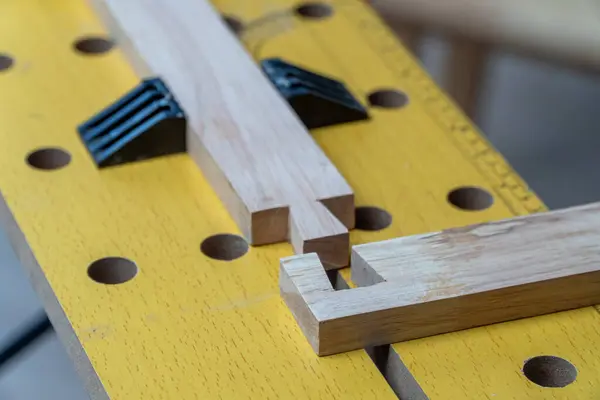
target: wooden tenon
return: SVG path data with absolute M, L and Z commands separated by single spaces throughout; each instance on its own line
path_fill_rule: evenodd
M 316 254 L 297 256 L 281 260 L 280 283 L 281 293 L 315 351 L 322 356 L 377 345 L 386 344 L 495 323 L 598 304 L 600 299 L 600 202 L 589 205 L 431 233 L 354 246 L 352 253 L 352 280 L 361 288 L 334 291 Z
M 201 169 L 249 242 L 254 246 L 290 240 L 296 253 L 317 252 L 328 269 L 347 266 L 349 249 L 348 229 L 354 227 L 354 197 L 352 189 L 316 143 L 301 122 L 262 73 L 206 0 L 181 0 L 174 3 L 167 0 L 94 0 L 94 4 L 140 76 L 159 76 L 165 81 L 187 114 L 189 130 L 187 138 L 188 151 Z

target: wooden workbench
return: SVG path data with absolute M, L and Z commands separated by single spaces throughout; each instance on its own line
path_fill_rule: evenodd
M 118 50 L 92 55 L 74 51 L 73 43 L 84 36 L 105 34 L 103 28 L 84 2 L 76 0 L 4 0 L 0 6 L 0 51 L 15 59 L 12 67 L 0 72 L 0 188 L 7 208 L 0 214 L 21 259 L 93 398 L 133 399 L 254 398 L 393 399 L 396 395 L 364 350 L 317 358 L 281 299 L 277 287 L 279 258 L 292 254 L 289 244 L 256 247 L 234 262 L 216 261 L 202 254 L 199 243 L 216 233 L 240 233 L 191 159 L 183 154 L 99 172 L 80 141 L 74 127 L 135 85 L 138 80 Z M 305 19 L 290 11 L 300 2 L 287 0 L 219 0 L 214 3 L 225 14 L 250 22 L 268 14 L 242 37 L 255 59 L 277 56 L 342 79 L 365 105 L 371 92 L 387 87 L 407 93 L 409 104 L 398 108 L 370 107 L 371 121 L 313 131 L 316 139 L 354 189 L 358 206 L 377 206 L 392 214 L 393 224 L 382 231 L 352 231 L 352 243 L 361 243 L 535 212 L 545 208 L 416 63 L 364 4 L 351 0 L 331 2 L 334 12 L 330 18 Z M 600 316 L 594 307 L 391 345 L 416 382 L 431 399 L 594 399 L 600 397 L 600 348 Z M 541 388 L 528 380 L 522 372 L 524 361 L 537 355 L 552 355 L 567 359 L 579 370 L 576 382 L 562 389 Z M 112 255 L 134 260 L 140 270 L 132 280 L 121 285 L 103 285 L 88 278 L 87 267 L 95 260 Z M 447 194 L 460 187 L 478 187 L 494 196 L 493 205 L 483 211 L 466 210 L 449 203 Z M 25 161 L 30 153 L 45 147 L 59 147 L 71 155 L 70 164 L 55 170 L 34 169 Z M 469 205 L 455 195 L 455 204 Z M 13 215 L 21 231 L 11 224 Z

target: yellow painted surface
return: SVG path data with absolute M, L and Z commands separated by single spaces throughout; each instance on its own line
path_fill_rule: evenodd
M 600 349 L 596 345 L 600 332 L 600 316 L 593 307 L 584 309 L 473 329 L 394 345 L 394 349 L 432 399 L 526 399 L 558 399 L 563 400 L 600 398 L 599 378 L 597 369 L 600 358 Z M 521 370 L 525 361 L 538 355 L 553 355 L 569 360 L 578 370 L 577 381 L 564 388 L 552 389 L 539 387 L 523 377 Z
M 239 232 L 197 168 L 185 154 L 98 172 L 75 132 L 75 126 L 136 84 L 137 80 L 118 51 L 98 56 L 83 56 L 72 51 L 72 42 L 79 36 L 104 32 L 90 10 L 80 0 L 5 0 L 0 3 L 0 51 L 13 55 L 17 63 L 11 70 L 0 73 L 0 188 L 108 394 L 114 399 L 277 398 L 396 398 L 363 350 L 321 359 L 315 356 L 278 294 L 278 258 L 292 253 L 287 244 L 254 248 L 241 259 L 226 263 L 209 259 L 199 251 L 201 241 L 214 233 Z M 408 94 L 411 103 L 403 109 L 371 109 L 371 121 L 318 130 L 313 134 L 356 191 L 357 204 L 383 207 L 393 215 L 393 226 L 379 232 L 352 232 L 354 244 L 538 211 L 544 207 L 433 84 L 430 79 L 361 3 L 351 0 L 333 2 L 335 13 L 331 19 L 304 22 L 288 11 L 297 2 L 286 0 L 217 0 L 219 9 L 248 21 L 269 14 L 243 37 L 255 58 L 278 56 L 344 80 L 363 102 L 370 91 L 383 87 L 399 88 Z M 399 344 L 394 346 L 431 399 L 555 399 L 591 399 L 600 397 L 598 314 L 592 308 Z M 579 367 L 579 379 L 566 389 L 541 389 L 528 382 L 519 371 L 525 358 L 543 354 L 563 356 Z M 109 287 L 89 280 L 86 271 L 92 261 L 107 256 L 122 256 L 135 260 L 140 270 L 133 281 Z M 493 207 L 481 212 L 464 212 L 448 204 L 445 197 L 452 188 L 465 185 L 485 187 L 496 197 Z M 43 146 L 59 146 L 71 152 L 72 164 L 57 171 L 38 171 L 23 162 L 28 152 Z

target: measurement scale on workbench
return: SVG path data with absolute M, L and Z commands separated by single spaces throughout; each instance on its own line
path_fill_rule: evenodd
M 140 82 L 118 52 L 86 57 L 71 51 L 71 43 L 80 37 L 105 33 L 96 16 L 81 1 L 7 0 L 0 7 L 0 36 L 7 38 L 0 49 L 15 56 L 14 68 L 0 74 L 0 88 L 5 95 L 0 112 L 6 130 L 0 130 L 0 188 L 40 264 L 37 268 L 68 320 L 56 326 L 83 374 L 93 395 L 119 399 L 218 398 L 396 398 L 387 381 L 403 386 L 417 398 L 422 392 L 432 399 L 594 399 L 600 386 L 600 351 L 593 345 L 600 340 L 600 315 L 591 308 L 501 324 L 391 345 L 386 378 L 363 350 L 319 359 L 314 353 L 279 297 L 277 283 L 279 258 L 290 254 L 289 245 L 257 246 L 240 258 L 225 264 L 206 257 L 197 249 L 204 238 L 221 232 L 238 233 L 235 226 L 201 173 L 184 154 L 97 173 L 75 131 L 75 126 Z M 359 209 L 385 209 L 394 219 L 380 231 L 352 230 L 352 243 L 363 243 L 541 211 L 544 206 L 502 159 L 364 3 L 350 0 L 306 4 L 293 0 L 247 1 L 215 0 L 218 11 L 241 22 L 240 38 L 257 61 L 275 56 L 343 81 L 368 109 L 372 120 L 313 130 L 312 135 L 353 188 Z M 579 368 L 576 382 L 562 389 L 541 388 L 522 376 L 523 361 L 540 354 L 564 357 Z M 114 253 L 134 258 L 143 272 L 126 284 L 107 287 L 90 281 L 84 271 L 91 260 Z M 60 170 L 40 173 L 24 166 L 23 155 L 41 146 L 60 146 L 70 151 L 73 165 Z M 448 194 L 465 187 L 467 194 L 489 192 L 495 201 L 473 210 L 463 197 L 449 205 Z M 380 99 L 388 93 L 395 99 L 391 105 Z

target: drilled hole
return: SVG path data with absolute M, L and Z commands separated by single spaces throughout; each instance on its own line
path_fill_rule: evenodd
M 222 17 L 224 21 L 231 31 L 237 35 L 241 34 L 243 32 L 244 28 L 244 23 L 238 18 L 234 16 L 230 15 L 226 15 Z
M 109 51 L 114 47 L 114 43 L 112 40 L 105 38 L 93 36 L 79 38 L 74 44 L 74 48 L 79 52 L 83 54 L 94 55 L 101 54 L 105 53 Z
M 473 211 L 479 211 L 487 209 L 493 204 L 494 200 L 493 196 L 487 191 L 478 187 L 461 187 L 451 191 L 448 195 L 447 199 L 449 203 L 462 210 Z
M 392 221 L 392 217 L 390 213 L 381 208 L 369 206 L 365 206 L 361 207 L 357 207 L 355 211 L 355 228 L 360 230 L 371 231 L 375 231 L 384 229 L 391 225 Z
M 0 53 L 0 71 L 4 71 L 9 69 L 13 66 L 14 62 L 13 58 L 7 54 Z
M 315 2 L 306 3 L 299 6 L 295 9 L 296 14 L 304 18 L 311 19 L 322 19 L 330 17 L 333 13 L 333 8 L 329 5 L 325 3 Z
M 577 370 L 575 366 L 568 361 L 559 357 L 551 356 L 538 356 L 526 361 L 524 365 L 523 372 L 528 379 L 539 386 L 553 388 L 564 387 L 574 382 L 577 376 Z
M 94 261 L 88 268 L 88 276 L 93 280 L 99 283 L 112 285 L 124 283 L 134 278 L 139 270 L 133 261 L 119 257 L 107 257 Z
M 249 249 L 248 244 L 245 239 L 239 236 L 231 234 L 219 234 L 209 237 L 204 240 L 201 245 L 201 250 L 204 255 L 217 260 L 230 261 L 241 257 L 247 253 Z
M 31 152 L 27 157 L 27 163 L 34 168 L 44 170 L 55 170 L 64 167 L 70 163 L 71 159 L 71 155 L 63 149 L 57 148 L 43 148 Z
M 369 104 L 374 107 L 389 108 L 400 108 L 406 106 L 409 101 L 408 97 L 404 92 L 392 89 L 383 89 L 372 92 L 368 97 Z

